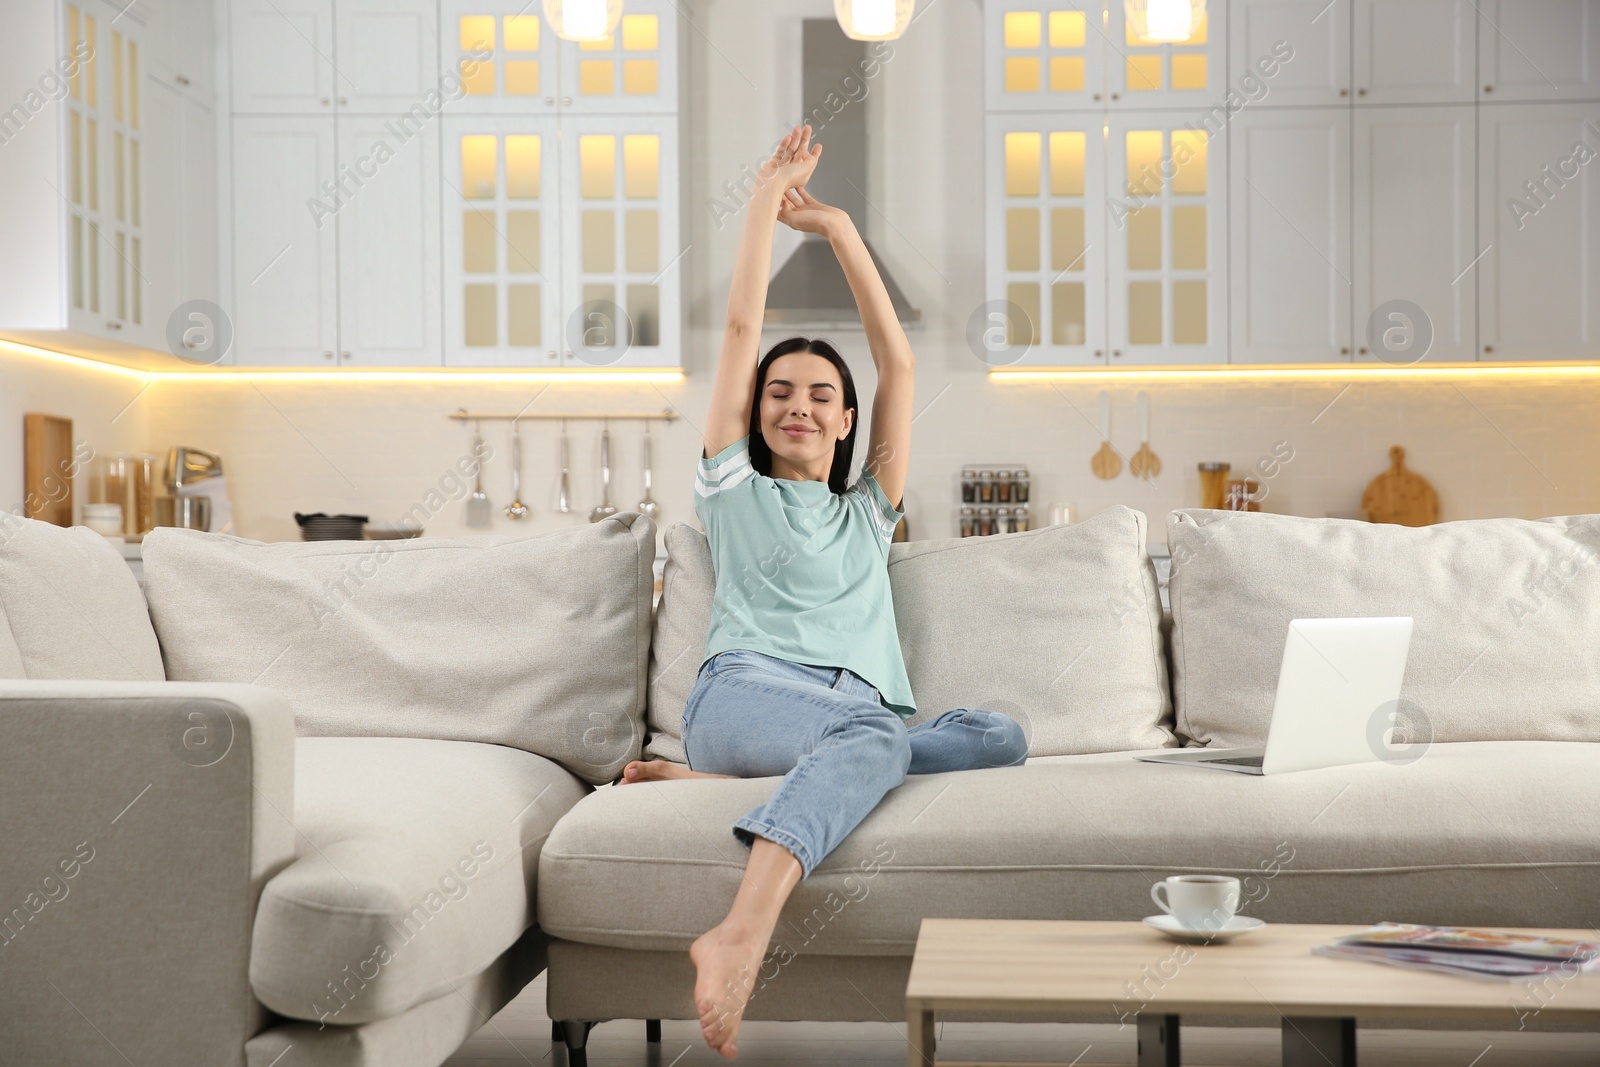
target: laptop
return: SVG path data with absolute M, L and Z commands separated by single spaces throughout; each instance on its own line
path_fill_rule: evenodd
M 1134 758 L 1147 762 L 1189 765 L 1249 774 L 1270 774 L 1379 761 L 1387 756 L 1387 731 L 1397 710 L 1413 627 L 1412 617 L 1296 619 L 1290 622 L 1265 749 L 1200 749 Z

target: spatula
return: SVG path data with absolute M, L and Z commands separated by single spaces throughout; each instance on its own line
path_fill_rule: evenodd
M 1122 469 L 1122 460 L 1110 443 L 1110 397 L 1108 392 L 1103 390 L 1099 395 L 1099 416 L 1100 430 L 1103 440 L 1101 447 L 1091 459 L 1091 469 L 1096 476 L 1102 479 L 1110 479 L 1116 477 Z
M 466 525 L 473 528 L 484 528 L 490 526 L 491 512 L 490 501 L 483 488 L 482 476 L 483 456 L 483 440 L 478 422 L 474 420 L 473 451 L 476 465 L 474 490 L 467 500 Z
M 1160 474 L 1161 466 L 1159 458 L 1149 447 L 1150 429 L 1149 397 L 1146 392 L 1140 391 L 1138 395 L 1138 409 L 1140 424 L 1141 447 L 1129 461 L 1130 471 L 1134 476 L 1148 481 Z

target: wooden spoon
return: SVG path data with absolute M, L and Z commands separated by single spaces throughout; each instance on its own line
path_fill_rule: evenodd
M 1110 401 L 1109 392 L 1102 390 L 1099 395 L 1099 414 L 1100 430 L 1103 440 L 1101 447 L 1091 459 L 1091 469 L 1096 476 L 1102 479 L 1110 479 L 1116 477 L 1122 469 L 1122 460 L 1110 444 Z
M 1161 464 L 1159 458 L 1149 447 L 1150 428 L 1149 421 L 1149 398 L 1146 392 L 1140 391 L 1138 395 L 1138 410 L 1140 423 L 1141 447 L 1131 458 L 1129 463 L 1130 471 L 1134 476 L 1148 481 L 1161 473 Z

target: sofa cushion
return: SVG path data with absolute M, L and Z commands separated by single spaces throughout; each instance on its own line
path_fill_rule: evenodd
M 1145 548 L 1146 517 L 1119 505 L 1077 525 L 1055 525 L 1017 534 L 904 542 L 892 545 L 888 561 L 901 649 L 919 711 L 908 723 L 915 726 L 955 707 L 978 707 L 1010 714 L 1025 728 L 1031 756 L 1120 750 L 1172 744 L 1170 698 L 1160 630 L 1162 612 L 1154 570 Z M 706 536 L 696 528 L 676 523 L 666 534 L 668 557 L 652 647 L 648 755 L 683 762 L 680 720 L 707 647 L 714 578 Z
M 1127 753 L 1048 758 L 1013 767 L 912 776 L 895 788 L 795 891 L 781 914 L 774 939 L 798 953 L 911 956 L 922 917 L 1135 920 L 1154 912 L 1149 886 L 1170 873 L 1221 872 L 1243 878 L 1244 912 L 1272 922 L 1497 924 L 1588 928 L 1600 893 L 1600 745 L 1563 742 L 1483 742 L 1435 745 L 1409 765 L 1383 762 L 1261 778 L 1199 768 L 1138 763 Z M 563 817 L 543 849 L 536 902 L 540 926 L 559 939 L 617 947 L 680 951 L 723 918 L 739 887 L 749 853 L 731 834 L 733 820 L 768 799 L 779 778 L 630 783 L 594 792 Z
M 253 929 L 249 979 L 260 1002 L 285 1017 L 349 1025 L 392 1017 L 442 994 L 494 962 L 534 921 L 532 899 L 543 842 L 553 826 L 590 788 L 548 759 L 512 748 L 478 743 L 399 738 L 298 738 L 296 746 L 294 817 L 299 857 L 265 885 Z
M 60 680 L 163 681 L 162 656 L 144 598 L 128 564 L 103 536 L 85 527 L 65 528 L 0 512 L 0 613 L 11 634 L 0 638 L 0 677 Z
M 144 554 L 148 598 L 170 678 L 255 682 L 283 691 L 296 711 L 298 734 L 317 736 L 396 736 L 499 743 L 550 757 L 591 782 L 611 781 L 638 752 L 642 738 L 654 572 L 654 523 L 640 514 L 624 513 L 596 523 L 523 538 L 452 538 L 264 544 L 230 536 L 164 528 L 146 536 Z
M 1419 528 L 1345 520 L 1184 509 L 1171 513 L 1173 660 L 1179 731 L 1200 743 L 1255 747 L 1266 740 L 1289 620 L 1302 617 L 1412 616 L 1415 622 L 1400 704 L 1400 719 L 1409 740 L 1600 740 L 1600 544 L 1600 516 L 1455 521 Z M 1374 709 L 1375 730 L 1386 726 L 1393 708 Z

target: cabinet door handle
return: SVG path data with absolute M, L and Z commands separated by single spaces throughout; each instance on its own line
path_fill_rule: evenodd
M 1485 354 L 1492 354 L 1494 350 L 1492 345 L 1485 345 L 1483 349 Z
M 1339 94 L 1342 97 L 1348 97 L 1349 93 L 1348 88 L 1340 89 Z
M 331 106 L 330 98 L 326 97 L 322 97 L 320 100 L 321 106 Z
M 548 106 L 553 106 L 555 102 L 555 98 L 552 96 L 546 96 L 544 99 L 544 103 Z
M 1096 358 L 1103 358 L 1104 353 L 1102 349 L 1097 349 L 1093 351 Z
M 175 76 L 175 81 L 181 86 L 188 86 L 191 84 L 190 79 L 186 76 L 180 74 Z
M 1360 346 L 1358 350 L 1360 354 L 1364 355 L 1369 354 L 1369 349 L 1365 346 Z
M 348 105 L 348 99 L 342 96 L 338 98 L 338 103 L 342 106 Z
M 350 360 L 352 357 L 352 353 L 347 350 L 341 352 L 341 360 Z
M 324 358 L 329 360 L 333 359 L 334 355 L 333 351 L 324 351 Z
M 1119 99 L 1120 97 L 1118 93 L 1113 92 L 1110 99 L 1114 101 Z
M 1368 90 L 1365 88 L 1359 88 L 1357 92 L 1359 96 L 1363 96 L 1367 95 Z
M 1113 358 L 1119 358 L 1122 354 L 1119 349 L 1113 349 L 1112 354 Z
M 1340 355 L 1350 355 L 1350 350 L 1348 346 L 1341 346 L 1340 351 Z
M 558 359 L 558 354 L 556 350 L 547 350 L 547 358 L 553 360 Z
M 1102 97 L 1100 93 L 1093 93 L 1093 100 L 1100 101 Z
M 1487 85 L 1483 88 L 1485 93 L 1493 93 L 1493 85 Z
M 562 106 L 570 106 L 572 103 L 572 98 L 569 96 L 562 96 Z
M 107 321 L 106 325 L 108 329 L 118 330 L 122 329 L 122 323 L 115 321 Z

